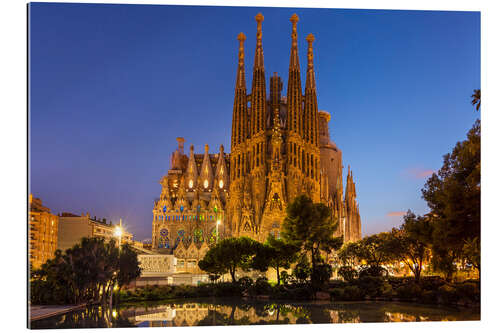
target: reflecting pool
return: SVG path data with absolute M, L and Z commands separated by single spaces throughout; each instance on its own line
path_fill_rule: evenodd
M 96 306 L 53 317 L 32 322 L 31 327 L 35 329 L 54 328 L 87 328 L 110 327 L 159 327 L 192 326 L 239 325 L 278 324 L 349 323 L 378 322 L 452 321 L 467 321 L 480 319 L 480 309 L 457 308 L 394 302 L 375 302 L 371 301 L 363 302 L 298 302 L 260 301 L 245 302 L 241 300 L 212 298 L 208 299 L 167 301 L 121 305 L 115 308 Z

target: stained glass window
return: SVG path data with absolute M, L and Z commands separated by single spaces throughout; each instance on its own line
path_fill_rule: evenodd
M 165 214 L 166 210 L 166 205 L 164 205 L 163 207 L 163 211 Z
M 200 229 L 195 229 L 194 234 L 194 242 L 197 243 L 202 243 L 204 241 L 203 236 L 203 231 Z
M 216 242 L 217 238 L 217 231 L 215 227 L 211 232 L 210 235 L 209 241 L 212 243 Z
M 161 229 L 160 231 L 160 235 L 159 239 L 158 248 L 166 248 L 166 249 L 170 248 L 170 245 L 168 235 L 168 230 L 166 229 Z

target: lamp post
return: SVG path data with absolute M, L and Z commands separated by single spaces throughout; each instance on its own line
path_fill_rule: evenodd
M 219 220 L 217 220 L 216 225 L 216 229 L 217 241 L 218 243 L 219 237 L 218 228 L 220 223 L 222 222 Z

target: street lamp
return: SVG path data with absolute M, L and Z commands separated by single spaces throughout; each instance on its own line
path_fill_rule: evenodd
M 120 218 L 120 222 L 119 226 L 116 226 L 114 231 L 114 235 L 119 239 L 119 243 L 118 244 L 120 249 L 121 245 L 121 239 L 123 234 L 122 221 Z
M 219 239 L 219 235 L 218 230 L 219 224 L 222 222 L 219 220 L 217 220 L 216 225 L 216 230 L 217 238 L 217 242 Z

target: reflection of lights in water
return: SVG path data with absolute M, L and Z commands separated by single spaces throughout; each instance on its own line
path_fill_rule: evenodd
M 113 310 L 112 313 L 113 318 L 116 318 L 117 316 L 117 311 L 115 310 Z

